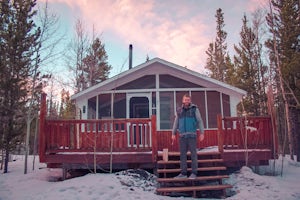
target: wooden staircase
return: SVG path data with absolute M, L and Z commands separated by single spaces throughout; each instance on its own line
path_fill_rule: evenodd
M 233 187 L 228 184 L 223 184 L 223 179 L 229 178 L 229 176 L 225 174 L 226 168 L 225 166 L 222 166 L 223 160 L 219 152 L 198 152 L 198 177 L 192 180 L 187 178 L 180 179 L 176 179 L 172 178 L 180 173 L 180 152 L 168 152 L 164 151 L 158 153 L 157 169 L 158 181 L 159 185 L 156 191 L 158 194 L 172 196 L 184 196 L 203 197 L 203 195 L 207 195 L 215 197 L 218 196 L 226 197 L 226 189 Z M 191 167 L 190 152 L 188 152 L 187 157 L 188 171 L 188 175 L 192 171 Z

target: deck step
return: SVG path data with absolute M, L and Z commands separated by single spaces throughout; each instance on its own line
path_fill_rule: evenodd
M 220 167 L 201 167 L 196 170 L 198 171 L 213 171 L 226 170 L 227 168 L 223 166 L 218 166 Z M 177 173 L 181 171 L 181 169 L 179 168 L 175 168 L 173 169 L 157 169 L 157 173 Z M 187 171 L 192 171 L 192 169 L 190 168 L 188 168 Z
M 196 181 L 203 181 L 214 180 L 218 180 L 228 178 L 230 177 L 227 175 L 218 175 L 216 176 L 200 176 L 195 179 L 191 179 L 193 180 L 186 178 L 179 179 L 173 178 L 159 178 L 158 177 L 157 182 L 163 183 L 172 182 L 179 182 Z
M 180 187 L 169 187 L 157 188 L 156 192 L 157 191 L 159 193 L 176 192 L 182 192 L 199 191 L 216 190 L 223 190 L 228 188 L 232 188 L 232 186 L 228 184 L 225 184 L 221 185 L 208 185 L 198 186 Z
M 201 163 L 217 163 L 224 162 L 224 160 L 222 159 L 202 159 L 204 160 L 199 160 L 196 162 Z M 158 163 L 156 164 L 180 164 L 180 160 L 170 160 L 166 161 L 160 160 L 156 162 Z M 191 163 L 191 160 L 187 160 L 187 163 Z
M 207 156 L 216 155 L 220 155 L 222 154 L 218 151 L 207 151 L 201 152 L 203 151 L 198 151 L 197 154 L 199 156 Z M 169 153 L 168 151 L 168 156 L 180 156 L 180 152 L 174 152 L 170 151 Z M 158 152 L 158 156 L 162 157 L 163 156 L 163 152 Z M 189 152 L 186 154 L 189 156 L 192 154 Z

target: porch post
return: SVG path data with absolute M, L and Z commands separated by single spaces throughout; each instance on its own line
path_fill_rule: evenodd
M 42 93 L 41 96 L 40 114 L 39 129 L 39 158 L 40 162 L 45 162 L 45 154 L 46 148 L 45 131 L 45 126 L 46 108 L 46 93 Z
M 152 161 L 154 164 L 157 160 L 158 149 L 157 142 L 157 133 L 156 129 L 157 131 L 156 122 L 156 115 L 152 115 L 151 118 L 151 126 L 152 142 Z
M 220 153 L 223 153 L 224 151 L 223 147 L 224 139 L 224 135 L 222 125 L 222 116 L 223 115 L 219 114 L 217 116 L 217 120 L 218 132 L 217 130 L 218 138 L 218 148 Z

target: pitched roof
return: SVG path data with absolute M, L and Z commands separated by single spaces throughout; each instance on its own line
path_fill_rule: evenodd
M 218 91 L 222 92 L 226 94 L 233 95 L 241 97 L 246 94 L 246 91 L 214 79 L 200 73 L 167 61 L 159 58 L 154 58 L 139 65 L 121 73 L 115 76 L 93 86 L 71 96 L 71 98 L 74 99 L 80 98 L 84 96 L 89 96 L 93 93 L 103 91 L 111 90 L 119 86 L 134 80 L 141 77 L 145 75 L 154 74 L 167 74 L 182 78 L 198 84 L 204 87 L 214 89 Z

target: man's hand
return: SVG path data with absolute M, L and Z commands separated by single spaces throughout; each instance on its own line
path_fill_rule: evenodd
M 172 134 L 172 146 L 174 142 L 176 140 L 176 136 Z
M 204 140 L 204 134 L 200 134 L 199 138 L 200 142 Z

